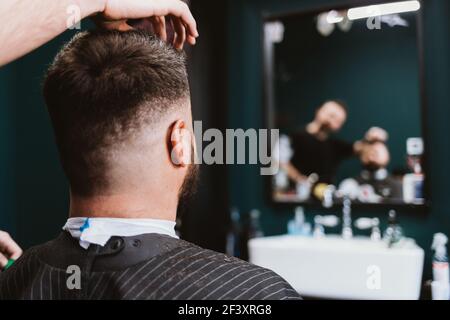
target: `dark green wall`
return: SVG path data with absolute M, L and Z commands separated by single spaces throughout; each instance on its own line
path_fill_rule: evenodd
M 30 54 L 0 69 L 0 103 L 1 155 L 0 162 L 2 166 L 0 188 L 1 193 L 0 198 L 0 229 L 8 230 L 24 248 L 49 240 L 58 233 L 67 217 L 68 209 L 68 200 L 67 183 L 59 163 L 50 122 L 41 93 L 41 83 L 45 70 L 62 44 L 73 35 L 74 31 L 67 32 Z
M 448 134 L 448 122 L 450 118 L 450 92 L 449 88 L 450 62 L 450 6 L 448 0 L 427 0 L 422 6 L 425 55 L 426 112 L 425 117 L 428 165 L 427 172 L 432 197 L 431 206 L 427 214 L 415 215 L 406 213 L 400 214 L 400 221 L 407 236 L 415 238 L 419 245 L 426 250 L 425 277 L 429 279 L 431 275 L 430 248 L 433 233 L 439 231 L 450 234 L 450 185 L 450 173 L 447 168 L 450 158 L 450 143 L 447 138 Z M 281 13 L 289 11 L 316 10 L 321 5 L 330 7 L 348 4 L 349 1 L 329 0 L 231 0 L 229 12 L 229 46 L 230 64 L 229 89 L 229 128 L 260 128 L 264 126 L 262 82 L 262 48 L 261 20 L 263 13 Z M 259 175 L 259 168 L 255 166 L 232 166 L 230 170 L 230 203 L 246 213 L 253 208 L 260 208 L 263 212 L 262 225 L 268 235 L 286 233 L 286 222 L 292 217 L 291 210 L 278 210 L 270 206 L 264 195 L 264 178 Z M 383 228 L 386 223 L 386 212 L 360 212 L 354 212 L 354 216 L 376 215 L 380 217 Z M 309 210 L 307 214 L 309 219 L 318 212 Z M 352 5 L 359 4 L 362 1 L 350 1 Z M 416 95 L 417 91 L 410 94 Z
M 13 213 L 14 211 L 13 204 L 10 200 L 13 193 L 12 190 L 13 179 L 12 174 L 13 167 L 14 137 L 12 133 L 13 127 L 13 119 L 12 115 L 13 105 L 12 82 L 14 78 L 13 68 L 10 65 L 0 70 L 0 155 L 0 230 L 7 230 L 12 233 L 15 233 L 15 227 Z
M 337 136 L 342 139 L 351 142 L 362 138 L 367 130 L 372 126 L 380 126 L 387 130 L 390 136 L 388 144 L 391 154 L 389 169 L 406 168 L 406 138 L 421 136 L 421 117 L 419 85 L 419 64 L 417 40 L 417 13 L 406 13 L 401 16 L 409 22 L 409 27 L 390 27 L 383 23 L 380 30 L 369 30 L 364 19 L 355 21 L 347 33 L 336 28 L 332 34 L 327 37 L 320 35 L 316 28 L 316 13 L 285 17 L 281 19 L 285 27 L 284 41 L 275 45 L 274 55 L 275 59 L 275 127 L 284 132 L 289 133 L 304 126 L 313 119 L 316 108 L 328 99 L 340 99 L 347 103 L 349 110 L 347 122 Z M 338 181 L 358 174 L 362 167 L 356 158 L 351 161 L 345 161 L 338 172 Z

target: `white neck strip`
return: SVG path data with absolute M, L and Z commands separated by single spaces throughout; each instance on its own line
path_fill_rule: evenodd
M 166 220 L 150 219 L 134 219 L 112 218 L 69 218 L 63 228 L 63 230 L 68 231 L 72 237 L 79 239 L 80 246 L 86 249 L 92 244 L 104 246 L 111 237 L 116 236 L 123 236 L 123 237 L 154 233 L 167 235 L 178 239 L 178 237 L 175 232 L 175 222 Z

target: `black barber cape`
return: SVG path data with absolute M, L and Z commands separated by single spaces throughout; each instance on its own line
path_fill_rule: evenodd
M 7 270 L 0 273 L 0 299 L 222 299 L 299 299 L 297 292 L 283 279 L 273 272 L 232 257 L 201 248 L 188 242 L 160 234 L 149 234 L 132 237 L 112 237 L 104 247 L 91 244 L 87 250 L 81 248 L 77 240 L 64 230 L 57 239 L 30 249 Z

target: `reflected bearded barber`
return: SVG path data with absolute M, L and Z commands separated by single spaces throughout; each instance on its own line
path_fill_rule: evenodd
M 334 134 L 340 131 L 347 119 L 348 109 L 345 103 L 339 100 L 330 100 L 325 102 L 316 110 L 314 119 L 303 128 L 291 136 L 291 141 L 293 154 L 290 160 L 280 164 L 280 165 L 286 172 L 289 178 L 294 182 L 305 182 L 311 174 L 317 175 L 319 182 L 330 184 L 334 184 L 337 170 L 339 166 L 344 160 L 355 156 L 359 156 L 363 148 L 364 142 L 383 141 L 387 141 L 387 135 L 386 131 L 378 127 L 372 127 L 367 131 L 363 140 L 354 142 L 349 142 L 338 139 L 332 136 Z

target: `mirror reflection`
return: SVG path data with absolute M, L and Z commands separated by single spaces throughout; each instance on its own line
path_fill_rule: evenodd
M 421 129 L 421 115 L 419 51 L 417 40 L 417 12 L 407 12 L 377 16 L 370 19 L 349 19 L 357 13 L 346 10 L 330 10 L 306 15 L 291 15 L 268 20 L 265 25 L 266 100 L 271 127 L 280 128 L 280 138 L 274 146 L 274 156 L 280 166 L 280 171 L 272 179 L 272 197 L 276 202 L 317 203 L 329 207 L 348 198 L 357 203 L 401 205 L 405 204 L 420 205 L 424 203 L 424 181 L 423 158 L 424 146 Z

